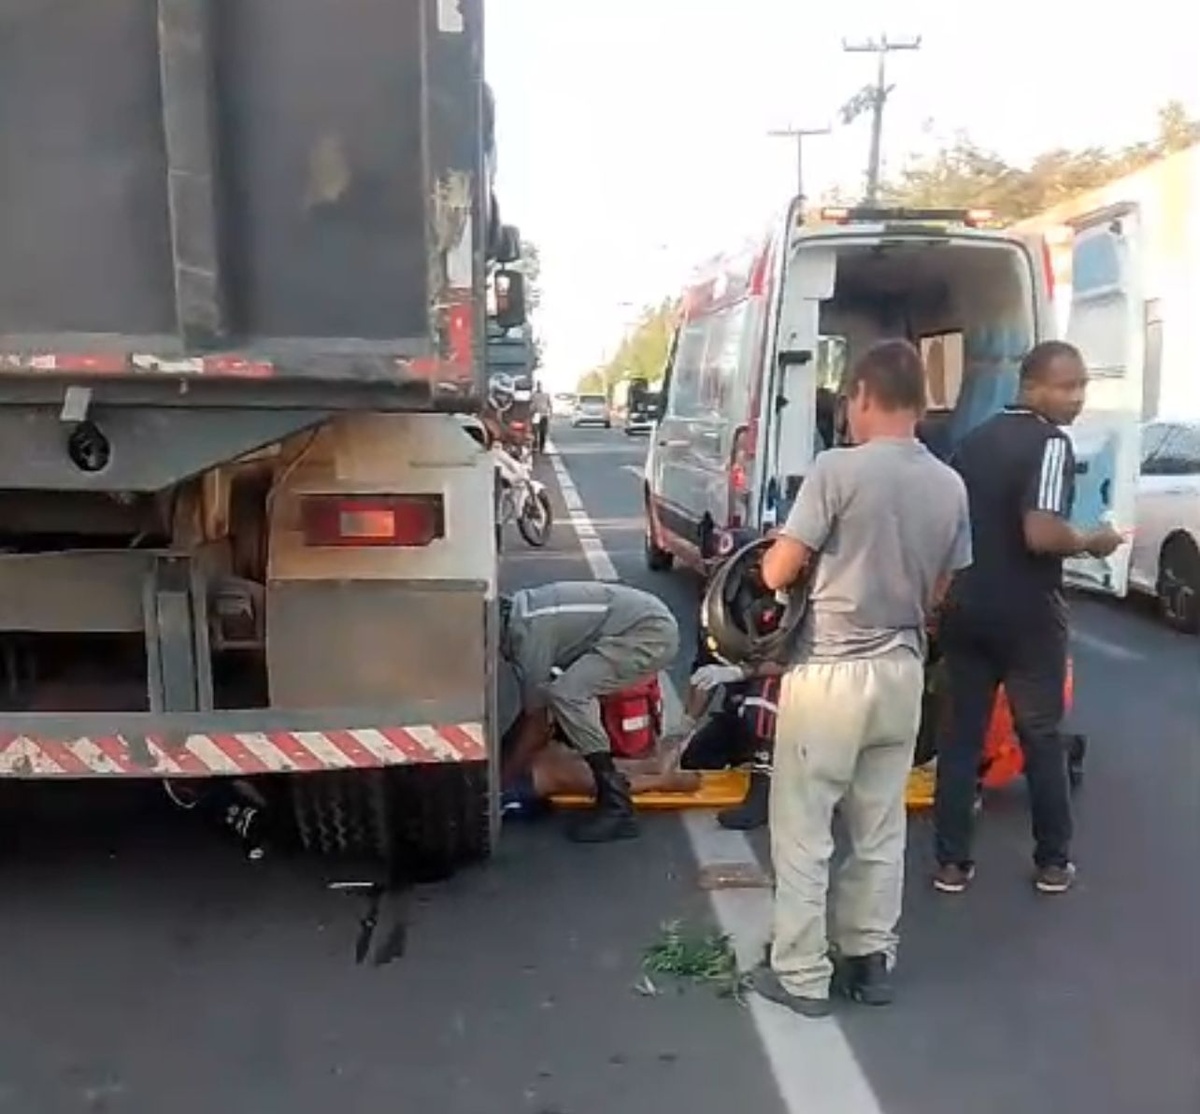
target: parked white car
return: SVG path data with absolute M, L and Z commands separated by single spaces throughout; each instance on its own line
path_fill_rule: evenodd
M 1200 420 L 1177 421 L 1161 420 L 1145 424 L 1142 433 L 1142 459 L 1136 499 L 1136 528 L 1132 549 L 1129 580 L 1131 589 L 1156 597 L 1161 616 L 1174 629 L 1200 633 Z

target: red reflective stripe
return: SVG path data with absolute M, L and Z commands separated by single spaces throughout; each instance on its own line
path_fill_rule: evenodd
M 36 370 L 78 373 L 103 374 L 121 374 L 130 370 L 129 356 L 121 354 L 38 353 L 28 357 L 28 365 Z
M 324 737 L 339 751 L 345 755 L 353 767 L 372 767 L 380 765 L 380 759 L 371 751 L 354 737 L 352 731 L 342 730 L 333 730 L 324 732 Z
M 324 762 L 305 747 L 292 733 L 284 732 L 275 732 L 267 735 L 268 742 L 284 754 L 299 770 L 318 771 L 327 768 Z
M 68 773 L 85 774 L 90 772 L 90 767 L 72 751 L 65 742 L 30 737 L 31 741 L 49 758 L 57 765 Z
M 124 773 L 132 773 L 140 771 L 140 767 L 131 760 L 129 751 L 119 736 L 98 736 L 91 738 L 91 742 L 111 761 Z
M 468 759 L 483 759 L 487 757 L 486 747 L 464 730 L 456 725 L 448 725 L 438 728 L 438 732 L 452 745 L 459 754 Z
M 273 769 L 249 749 L 235 736 L 227 734 L 212 734 L 207 737 L 234 765 L 238 770 L 247 773 L 271 773 Z
M 401 728 L 380 728 L 379 731 L 393 746 L 407 757 L 417 762 L 427 761 L 432 755 L 408 732 Z
M 245 378 L 264 378 L 274 376 L 275 366 L 269 361 L 247 359 L 237 356 L 226 355 L 206 357 L 203 362 L 203 373 L 219 376 L 227 376 Z
M 159 749 L 183 774 L 188 775 L 204 776 L 210 772 L 205 764 L 184 745 L 176 746 L 168 746 L 165 740 L 160 736 L 151 736 L 147 739 L 151 745 Z

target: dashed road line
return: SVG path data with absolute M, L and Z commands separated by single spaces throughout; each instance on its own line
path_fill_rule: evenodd
M 545 453 L 555 474 L 569 518 L 590 568 L 596 579 L 604 581 L 620 580 L 615 567 L 604 547 L 585 509 L 577 488 L 574 484 L 559 453 L 551 440 L 547 439 Z
M 748 1006 L 778 1090 L 789 1114 L 883 1114 L 882 1109 L 839 1024 L 833 1019 L 805 1020 L 752 994 Z M 708 892 L 720 928 L 733 939 L 740 961 L 748 967 L 759 959 L 769 929 L 770 895 L 764 890 L 734 889 Z M 596 579 L 610 581 L 620 579 L 558 451 L 548 442 L 546 451 L 588 565 Z M 686 812 L 683 823 L 699 868 L 734 862 L 754 862 L 757 858 L 745 833 L 724 831 L 715 825 L 711 812 Z M 661 675 L 666 724 L 678 724 L 682 709 L 679 695 L 668 675 Z

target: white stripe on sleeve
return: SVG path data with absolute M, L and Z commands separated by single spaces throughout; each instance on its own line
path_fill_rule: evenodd
M 1064 500 L 1064 475 L 1066 460 L 1066 441 L 1061 437 L 1056 436 L 1047 440 L 1043 448 L 1036 509 L 1056 513 L 1062 513 Z

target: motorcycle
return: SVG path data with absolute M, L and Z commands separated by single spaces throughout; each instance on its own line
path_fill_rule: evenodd
M 500 550 L 503 527 L 514 520 L 522 537 L 530 547 L 541 548 L 548 544 L 553 524 L 553 512 L 548 490 L 532 473 L 532 449 L 527 445 L 495 446 L 492 450 L 496 468 L 497 493 L 496 526 L 497 549 Z

